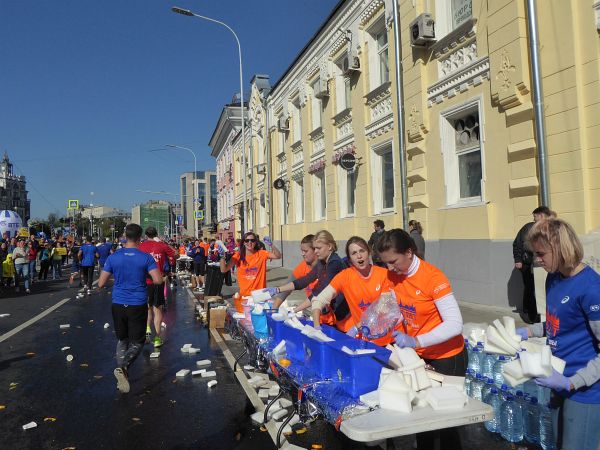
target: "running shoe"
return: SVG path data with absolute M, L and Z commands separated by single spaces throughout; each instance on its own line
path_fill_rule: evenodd
M 163 340 L 158 336 L 156 336 L 153 341 L 153 344 L 155 348 L 163 345 Z
M 126 369 L 119 367 L 114 370 L 114 375 L 117 380 L 117 389 L 122 393 L 128 393 L 130 390 L 130 385 L 128 379 L 128 375 Z
M 91 289 L 87 289 L 87 295 L 91 295 L 92 292 Z
M 152 340 L 151 328 L 149 327 L 147 327 L 146 332 L 146 343 L 150 343 Z

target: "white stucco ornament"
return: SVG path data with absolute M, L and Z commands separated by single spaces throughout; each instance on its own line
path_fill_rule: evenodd
M 2 210 L 0 213 L 0 236 L 7 232 L 8 232 L 10 237 L 16 237 L 20 228 L 22 227 L 22 220 L 18 214 L 14 211 L 6 210 Z

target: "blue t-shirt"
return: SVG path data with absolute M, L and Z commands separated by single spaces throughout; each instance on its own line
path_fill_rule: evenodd
M 567 278 L 562 277 L 560 273 L 549 274 L 546 281 L 546 298 L 547 306 L 546 325 L 547 341 L 554 355 L 566 361 L 564 375 L 568 377 L 574 375 L 576 371 L 584 367 L 600 353 L 598 342 L 588 327 L 588 321 L 600 321 L 600 275 L 587 265 L 583 270 L 574 276 Z M 600 381 L 589 387 L 584 387 L 566 394 L 568 398 L 583 403 L 600 403 Z
M 194 262 L 197 263 L 206 263 L 206 256 L 203 248 L 201 247 L 193 247 L 186 255 L 192 257 Z
M 120 304 L 136 306 L 147 304 L 147 289 L 146 278 L 148 273 L 152 270 L 157 268 L 154 258 L 149 254 L 143 252 L 136 248 L 122 248 L 109 256 L 102 270 L 112 274 L 115 280 L 112 293 L 112 302 L 116 304 Z
M 112 248 L 112 244 L 110 243 L 104 243 L 97 247 L 97 251 L 99 255 L 99 264 L 104 265 L 109 255 Z
M 81 266 L 94 266 L 95 260 L 95 256 L 97 252 L 96 247 L 90 243 L 86 243 L 81 246 L 80 250 L 82 253 Z

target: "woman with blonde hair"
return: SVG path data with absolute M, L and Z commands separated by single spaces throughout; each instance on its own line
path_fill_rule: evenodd
M 536 384 L 552 389 L 556 394 L 553 399 L 557 401 L 560 409 L 558 432 L 558 441 L 561 449 L 596 450 L 600 443 L 600 360 L 599 350 L 600 334 L 600 275 L 583 262 L 583 248 L 572 226 L 563 220 L 550 218 L 534 224 L 527 236 L 536 260 L 548 273 L 546 284 L 546 322 L 516 330 L 524 340 L 531 336 L 546 337 L 553 355 L 567 362 L 562 375 L 554 370 L 549 377 L 536 379 Z
M 316 280 L 317 282 L 313 289 L 311 298 L 321 293 L 321 292 L 339 272 L 343 270 L 345 266 L 342 260 L 337 253 L 337 244 L 331 233 L 326 230 L 321 230 L 315 234 L 313 241 L 313 246 L 317 261 L 310 272 L 306 275 L 298 279 L 278 287 L 268 289 L 272 296 L 282 292 L 304 289 Z M 338 295 L 330 304 L 323 309 L 323 315 L 321 323 L 327 323 L 331 324 L 334 315 L 336 321 L 341 321 L 346 320 L 349 315 L 348 306 L 343 295 Z M 309 298 L 296 308 L 297 312 L 307 308 L 312 304 Z

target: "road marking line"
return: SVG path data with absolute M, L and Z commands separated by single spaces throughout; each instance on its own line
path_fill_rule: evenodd
M 1 336 L 0 337 L 0 343 L 6 340 L 24 329 L 33 324 L 44 317 L 70 300 L 70 298 L 66 298 L 29 320 L 10 331 Z

